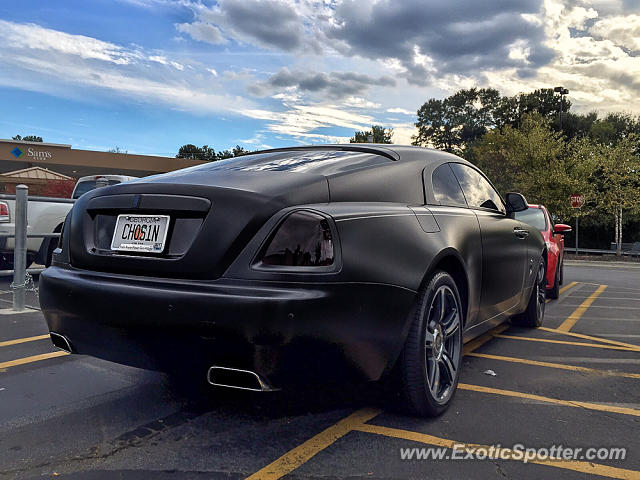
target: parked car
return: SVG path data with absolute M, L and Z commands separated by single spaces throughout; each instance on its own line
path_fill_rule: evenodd
M 546 285 L 548 296 L 553 299 L 559 298 L 559 289 L 563 282 L 564 240 L 564 233 L 571 232 L 572 228 L 568 225 L 559 223 L 554 225 L 548 211 L 544 205 L 530 205 L 527 210 L 515 213 L 515 218 L 532 226 L 540 231 L 545 241 L 547 249 L 547 260 Z
M 192 372 L 216 386 L 266 391 L 312 381 L 359 380 L 377 381 L 398 375 L 407 408 L 420 415 L 438 415 L 449 405 L 459 380 L 463 343 L 510 318 L 531 328 L 542 324 L 544 314 L 546 246 L 540 232 L 511 216 L 528 208 L 523 196 L 511 192 L 504 201 L 477 167 L 451 154 L 417 147 L 349 144 L 287 148 L 264 151 L 95 190 L 80 197 L 65 222 L 60 249 L 55 250 L 53 265 L 40 276 L 40 303 L 55 345 L 73 353 L 87 354 L 128 365 L 180 373 Z
M 60 233 L 66 216 L 73 206 L 74 200 L 43 197 L 30 197 L 27 212 L 27 234 L 42 233 Z M 13 237 L 15 233 L 15 195 L 0 195 L 0 270 L 13 270 L 15 241 Z M 34 262 L 50 266 L 52 253 L 58 243 L 58 238 L 27 238 L 27 266 Z
M 66 216 L 73 206 L 73 201 L 85 193 L 98 187 L 113 185 L 138 178 L 124 175 L 93 175 L 79 178 L 72 193 L 71 199 L 66 199 L 30 196 L 27 213 L 27 234 L 42 233 L 60 233 Z M 0 270 L 13 270 L 14 245 L 15 246 L 14 238 L 2 237 L 1 234 L 10 235 L 15 235 L 15 225 L 13 221 L 15 217 L 15 195 L 0 195 Z M 27 267 L 35 262 L 50 267 L 53 250 L 58 246 L 58 238 L 27 238 Z
M 120 175 L 91 175 L 79 178 L 72 193 L 71 198 L 76 199 L 87 192 L 99 187 L 109 186 L 136 179 L 139 177 Z

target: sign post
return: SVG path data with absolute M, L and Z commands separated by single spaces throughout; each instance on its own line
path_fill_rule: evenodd
M 583 194 L 572 194 L 570 197 L 570 203 L 571 207 L 577 210 L 581 208 L 585 202 L 585 198 Z M 578 255 L 578 237 L 579 233 L 578 224 L 578 219 L 579 217 L 576 211 L 576 216 L 575 239 L 575 254 Z

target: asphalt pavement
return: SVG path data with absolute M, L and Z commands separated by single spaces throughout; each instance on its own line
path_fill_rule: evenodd
M 506 324 L 466 345 L 459 389 L 449 410 L 439 418 L 425 419 L 403 415 L 394 394 L 372 385 L 333 386 L 293 392 L 256 393 L 193 388 L 159 373 L 130 368 L 84 356 L 68 355 L 51 346 L 35 292 L 28 292 L 27 305 L 33 308 L 24 313 L 10 315 L 11 295 L 8 280 L 0 281 L 0 478 L 144 479 L 277 478 L 424 478 L 443 479 L 476 478 L 640 478 L 640 265 L 566 262 L 562 297 L 547 304 L 544 328 L 529 330 Z M 559 461 L 545 458 L 545 449 L 562 448 L 625 448 L 625 458 L 593 458 L 576 458 Z M 521 447 L 535 449 L 528 460 L 508 457 Z M 492 447 L 502 449 L 505 458 L 480 458 Z M 421 455 L 445 455 L 441 458 L 416 459 Z M 477 458 L 451 458 L 456 451 L 459 457 L 474 454 Z M 440 453 L 419 450 L 440 447 Z

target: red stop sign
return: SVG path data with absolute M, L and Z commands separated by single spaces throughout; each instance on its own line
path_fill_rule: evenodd
M 577 208 L 581 208 L 584 204 L 585 203 L 585 199 L 584 195 L 580 194 L 572 194 L 570 197 L 570 203 L 571 207 L 577 209 Z

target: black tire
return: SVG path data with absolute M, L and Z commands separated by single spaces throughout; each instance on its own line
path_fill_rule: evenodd
M 556 271 L 554 277 L 554 285 L 551 289 L 547 290 L 547 296 L 551 299 L 558 299 L 560 294 L 559 289 L 560 291 L 560 265 L 558 264 L 556 268 Z
M 522 326 L 533 328 L 539 327 L 543 324 L 546 301 L 546 263 L 543 257 L 539 262 L 538 269 L 532 292 L 525 311 L 521 314 L 512 317 L 512 323 Z
M 436 416 L 441 414 L 447 409 L 457 388 L 462 356 L 462 331 L 465 316 L 456 283 L 450 275 L 443 271 L 438 271 L 432 276 L 420 297 L 403 351 L 399 359 L 399 373 L 401 377 L 405 407 L 412 413 L 422 416 Z
M 564 274 L 563 276 L 564 271 L 563 269 L 564 265 L 563 258 L 560 263 L 560 267 L 559 284 L 562 285 L 564 284 Z
M 44 260 L 44 264 L 47 268 L 51 266 L 52 260 L 53 251 L 56 249 L 57 245 L 57 239 L 50 239 L 47 250 L 46 254 L 46 258 Z

